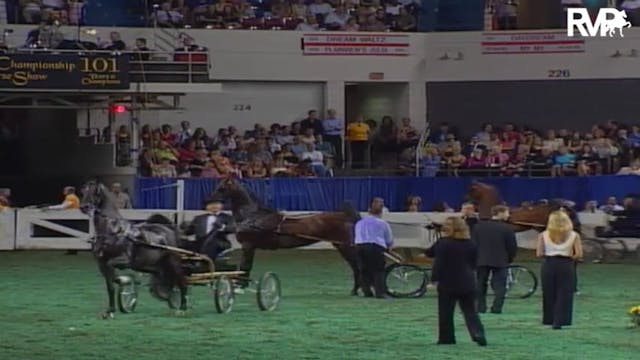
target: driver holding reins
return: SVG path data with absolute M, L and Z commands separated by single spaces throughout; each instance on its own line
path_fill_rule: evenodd
M 217 258 L 219 254 L 230 248 L 231 244 L 227 237 L 228 234 L 235 233 L 236 227 L 235 222 L 232 216 L 222 212 L 224 208 L 223 203 L 218 199 L 214 198 L 210 198 L 205 201 L 205 209 L 207 213 L 196 217 L 188 226 L 185 232 L 186 235 L 195 235 L 196 239 L 193 243 L 188 246 L 189 250 L 202 253 L 208 256 L 213 260 Z

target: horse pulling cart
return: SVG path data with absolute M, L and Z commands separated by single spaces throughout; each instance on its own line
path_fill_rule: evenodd
M 235 293 L 246 291 L 255 293 L 258 307 L 261 311 L 272 311 L 277 308 L 281 299 L 281 284 L 277 275 L 272 272 L 266 272 L 256 281 L 249 278 L 244 271 L 226 270 L 231 267 L 226 263 L 229 259 L 228 255 L 217 258 L 215 262 L 206 255 L 171 246 L 152 244 L 142 244 L 146 246 L 170 252 L 180 256 L 182 268 L 187 275 L 187 281 L 189 285 L 200 286 L 208 286 L 211 290 L 214 305 L 217 313 L 227 313 L 232 310 L 235 300 Z M 119 310 L 124 313 L 130 313 L 134 311 L 138 302 L 139 287 L 140 283 L 131 275 L 121 275 L 116 280 L 118 286 L 117 297 Z M 165 298 L 171 309 L 178 309 L 180 304 L 180 292 L 174 287 Z M 152 282 L 149 287 L 153 295 L 161 291 Z M 221 267 L 225 270 L 216 269 L 216 264 Z

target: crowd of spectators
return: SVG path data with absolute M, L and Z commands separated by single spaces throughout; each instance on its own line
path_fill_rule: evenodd
M 187 27 L 217 29 L 283 29 L 309 31 L 325 30 L 364 31 L 417 31 L 417 11 L 419 1 L 413 0 L 247 0 L 173 0 L 171 1 L 151 1 L 146 13 L 149 19 L 149 25 L 157 25 L 163 27 Z M 55 19 L 64 25 L 82 25 L 84 20 L 83 14 L 84 2 L 80 0 L 20 0 L 19 5 L 19 18 L 21 22 L 35 24 L 44 19 Z
M 640 174 L 640 127 L 635 125 L 630 127 L 611 120 L 601 125 L 594 125 L 589 132 L 570 131 L 566 129 L 539 131 L 525 127 L 519 130 L 514 124 L 508 123 L 499 128 L 491 124 L 485 124 L 480 131 L 466 140 L 459 138 L 455 130 L 445 123 L 432 130 L 431 137 L 423 149 L 422 172 L 424 176 L 457 176 L 464 175 L 485 176 L 489 175 L 502 176 L 558 176 L 573 175 L 584 176 L 594 174 Z
M 231 175 L 254 178 L 281 176 L 331 176 L 336 168 L 341 168 L 346 159 L 343 153 L 343 145 L 347 150 L 348 167 L 358 168 L 368 167 L 372 160 L 383 166 L 379 159 L 386 154 L 396 159 L 403 154 L 409 153 L 414 154 L 420 135 L 406 117 L 397 127 L 391 117 L 385 115 L 379 127 L 372 118 L 365 122 L 359 117 L 345 128 L 343 120 L 338 118 L 336 112 L 330 109 L 322 120 L 316 110 L 309 110 L 306 118 L 286 125 L 272 124 L 268 129 L 257 123 L 252 130 L 241 133 L 233 126 L 218 129 L 215 135 L 209 135 L 203 127 L 192 130 L 188 122 L 182 122 L 179 130 L 175 131 L 169 124 L 153 130 L 148 124 L 142 127 L 140 137 L 142 148 L 139 160 L 139 170 L 141 176 L 174 177 L 219 177 Z M 117 162 L 121 165 L 127 165 L 130 161 L 126 158 L 131 141 L 129 129 L 122 125 L 115 134 L 117 146 Z M 360 149 L 371 153 L 350 155 L 354 142 L 356 150 Z M 346 129 L 346 138 L 342 137 Z M 365 147 L 359 147 L 361 142 Z

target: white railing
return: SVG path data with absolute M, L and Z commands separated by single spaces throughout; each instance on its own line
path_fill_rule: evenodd
M 44 211 L 36 209 L 18 209 L 0 211 L 0 250 L 29 249 L 75 249 L 82 250 L 91 248 L 88 241 L 93 235 L 93 230 L 88 217 L 84 214 L 77 210 L 57 211 Z M 424 248 L 428 247 L 433 239 L 429 230 L 425 228 L 426 224 L 433 222 L 442 222 L 447 216 L 456 215 L 452 213 L 413 213 L 396 212 L 384 214 L 384 218 L 391 223 L 397 247 L 413 247 Z M 134 221 L 143 221 L 153 214 L 161 214 L 178 223 L 185 221 L 190 221 L 196 216 L 203 213 L 202 211 L 150 210 L 121 210 L 123 218 Z M 594 214 L 581 214 L 580 219 L 586 231 L 591 231 L 596 226 L 604 226 L 607 221 L 606 215 Z M 523 248 L 535 249 L 536 232 L 525 232 L 518 235 L 519 246 Z M 320 243 L 307 248 L 312 249 L 324 249 L 331 248 L 330 243 Z M 296 216 L 313 214 L 317 212 L 286 212 L 287 215 Z M 57 236 L 40 235 L 43 231 L 54 232 Z M 73 219 L 73 226 L 60 224 Z M 237 243 L 232 241 L 237 248 Z
M 429 138 L 431 129 L 430 127 L 430 123 L 427 122 L 425 129 L 421 135 L 416 150 L 415 159 L 416 177 L 419 177 L 421 174 L 420 169 L 421 171 L 421 162 L 423 155 L 423 150 L 425 145 Z

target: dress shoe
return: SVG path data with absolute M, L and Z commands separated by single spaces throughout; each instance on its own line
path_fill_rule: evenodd
M 438 340 L 437 345 L 455 345 L 456 343 L 456 341 L 439 341 Z
M 552 328 L 554 330 L 560 330 L 563 328 L 559 325 L 553 325 Z
M 485 337 L 483 336 L 479 336 L 481 337 L 474 337 L 473 340 L 475 342 L 480 346 L 483 347 L 487 346 L 487 342 Z
M 490 312 L 493 314 L 501 314 L 502 312 L 502 310 L 491 309 Z

